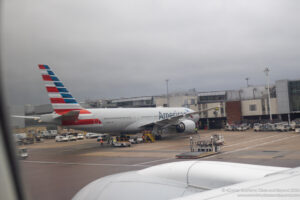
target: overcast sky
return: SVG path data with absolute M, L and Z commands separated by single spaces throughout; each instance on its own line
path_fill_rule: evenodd
M 236 89 L 246 86 L 245 78 L 250 77 L 249 84 L 260 85 L 265 83 L 264 69 L 267 65 L 271 70 L 271 81 L 282 79 L 300 79 L 300 1 L 295 0 L 152 0 L 11 0 L 5 0 L 2 5 L 1 50 L 5 84 L 8 92 L 7 96 L 10 104 L 37 104 L 50 103 L 38 69 L 37 64 L 48 64 L 71 92 L 75 98 L 81 101 L 87 99 L 147 96 L 166 93 L 165 79 L 170 79 L 169 85 L 170 91 L 180 91 L 195 88 L 199 91 L 211 91 L 229 89 Z

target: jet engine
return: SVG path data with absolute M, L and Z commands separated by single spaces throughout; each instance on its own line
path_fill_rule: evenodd
M 176 131 L 180 133 L 186 132 L 190 133 L 195 131 L 195 126 L 196 128 L 195 122 L 191 120 L 184 120 L 180 122 L 176 127 Z

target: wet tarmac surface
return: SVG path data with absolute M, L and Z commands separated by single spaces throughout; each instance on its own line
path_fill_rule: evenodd
M 154 143 L 148 143 L 136 144 L 131 147 L 119 148 L 115 148 L 108 145 L 101 146 L 93 139 L 63 143 L 57 143 L 53 140 L 46 140 L 42 143 L 34 144 L 26 147 L 29 153 L 29 157 L 25 160 L 20 160 L 20 165 L 24 186 L 29 199 L 70 199 L 83 187 L 89 183 L 99 178 L 109 175 L 122 172 L 142 169 L 151 166 L 164 163 L 178 161 L 182 161 L 175 158 L 176 154 L 186 152 L 190 150 L 190 135 L 194 140 L 203 139 L 209 139 L 212 134 L 221 133 L 225 139 L 225 144 L 222 148 L 222 153 L 199 159 L 197 160 L 211 160 L 227 162 L 235 162 L 286 167 L 293 167 L 300 166 L 300 135 L 292 132 L 255 132 L 251 131 L 241 132 L 207 131 L 199 131 L 198 135 L 192 134 L 170 136 Z

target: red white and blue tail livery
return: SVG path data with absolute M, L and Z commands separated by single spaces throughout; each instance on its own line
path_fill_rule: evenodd
M 61 115 L 57 118 L 61 118 L 61 125 L 65 126 L 86 125 L 97 124 L 101 124 L 101 121 L 93 116 L 91 112 L 85 109 L 83 109 L 73 97 L 68 90 L 51 69 L 48 65 L 38 65 L 41 72 L 43 81 L 44 81 L 46 89 L 48 93 L 53 109 L 56 114 Z
M 39 68 L 41 72 L 43 81 L 44 81 L 45 85 L 47 91 L 52 105 L 54 110 L 56 113 L 61 115 L 73 110 L 82 110 L 82 108 L 73 97 L 70 93 L 64 86 L 63 84 L 55 74 L 50 68 L 48 65 L 39 65 Z

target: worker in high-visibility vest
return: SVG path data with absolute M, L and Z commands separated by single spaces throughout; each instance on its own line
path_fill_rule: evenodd
M 100 138 L 100 143 L 102 147 L 103 145 L 103 140 L 104 139 Z

